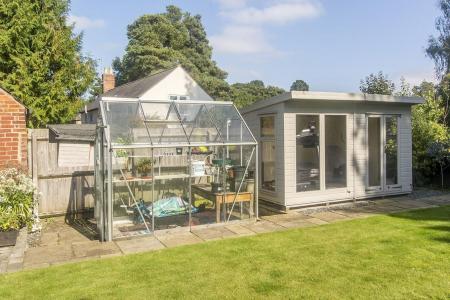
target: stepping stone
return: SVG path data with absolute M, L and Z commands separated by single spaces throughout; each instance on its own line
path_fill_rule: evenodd
M 125 240 L 119 240 L 115 242 L 120 249 L 124 254 L 136 253 L 141 252 L 151 251 L 163 249 L 166 247 L 162 244 L 159 240 L 152 236 L 151 237 L 133 238 Z

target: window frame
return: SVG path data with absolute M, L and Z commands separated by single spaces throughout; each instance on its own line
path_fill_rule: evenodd
M 264 188 L 263 183 L 263 166 L 262 168 L 263 162 L 263 150 L 262 143 L 267 142 L 273 142 L 274 146 L 274 172 L 276 173 L 276 155 L 277 151 L 276 140 L 275 135 L 276 137 L 276 113 L 269 113 L 263 114 L 258 115 L 259 124 L 258 128 L 259 134 L 259 146 L 260 150 L 259 167 L 260 171 L 259 174 L 259 186 L 262 191 L 269 193 L 273 193 L 273 194 L 277 192 L 277 179 L 274 173 L 275 184 L 273 190 Z M 273 136 L 262 135 L 262 119 L 269 117 L 273 118 L 273 132 L 274 132 Z
M 297 116 L 301 115 L 304 116 L 319 116 L 319 155 L 320 189 L 309 191 L 297 191 L 297 155 L 295 154 L 295 186 L 294 189 L 296 194 L 308 196 L 309 195 L 315 195 L 319 193 L 349 191 L 349 167 L 348 163 L 349 151 L 348 126 L 349 122 L 349 113 L 295 113 L 295 128 L 296 130 L 297 124 Z M 345 134 L 346 138 L 346 186 L 339 188 L 334 188 L 326 189 L 326 171 L 325 142 L 325 131 L 326 125 L 325 116 L 345 116 L 346 130 Z M 297 152 L 297 143 L 295 143 L 295 153 Z M 295 135 L 297 134 L 295 129 Z

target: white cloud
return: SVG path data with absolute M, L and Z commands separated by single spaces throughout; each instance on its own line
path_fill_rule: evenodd
M 67 23 L 72 25 L 73 24 L 74 24 L 76 29 L 78 30 L 82 30 L 96 28 L 100 28 L 105 27 L 106 23 L 104 20 L 100 19 L 91 19 L 87 17 L 82 16 L 68 15 L 67 19 Z
M 322 13 L 322 7 L 319 2 L 308 0 L 299 0 L 295 1 L 286 1 L 263 8 L 248 7 L 235 11 L 225 11 L 220 14 L 226 17 L 237 23 L 248 24 L 283 24 L 303 19 L 309 19 L 317 17 Z
M 404 74 L 398 75 L 400 74 L 395 74 L 394 79 L 396 83 L 396 87 L 400 87 L 400 81 L 401 77 L 404 77 L 407 83 L 409 83 L 411 86 L 418 85 L 424 81 L 428 81 L 430 82 L 437 83 L 438 81 L 435 74 L 434 70 L 430 69 L 428 70 L 419 70 L 407 72 Z
M 247 2 L 247 0 L 216 0 L 220 5 L 222 8 L 227 9 L 231 9 L 240 8 L 245 6 Z
M 223 32 L 219 35 L 212 36 L 210 40 L 213 46 L 216 51 L 225 53 L 244 54 L 269 53 L 274 51 L 273 47 L 268 42 L 262 29 L 257 27 L 245 26 L 236 26 L 232 25 L 224 28 Z
M 273 25 L 284 25 L 287 23 L 301 20 L 314 18 L 320 16 L 323 10 L 322 6 L 318 0 L 296 0 L 266 1 L 257 3 L 269 4 L 263 7 L 249 6 L 250 0 L 217 0 L 222 8 L 219 13 L 226 21 L 226 25 L 221 33 L 214 35 L 210 38 L 211 43 L 216 51 L 224 53 L 241 54 L 274 54 L 281 53 L 270 44 L 266 31 L 267 27 Z

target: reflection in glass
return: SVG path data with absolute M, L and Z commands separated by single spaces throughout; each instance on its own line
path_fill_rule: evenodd
M 266 117 L 261 117 L 261 137 L 274 137 L 275 133 L 274 128 L 274 120 L 275 120 L 274 116 L 264 116 Z
M 320 130 L 319 123 L 319 116 L 309 115 L 297 115 L 296 124 L 296 139 L 297 147 L 296 145 L 297 177 L 297 192 L 320 190 L 320 161 L 319 134 Z
M 398 122 L 397 117 L 386 117 L 385 121 L 386 131 L 386 144 L 385 148 L 386 166 L 386 185 L 393 185 L 398 184 L 398 180 L 397 173 L 398 175 L 397 167 L 398 145 L 397 137 L 398 131 Z
M 369 169 L 369 186 L 381 186 L 381 159 L 380 155 L 381 137 L 381 129 L 380 131 L 381 117 L 368 117 L 368 147 Z
M 326 189 L 337 188 L 342 188 L 346 187 L 346 116 L 335 116 L 331 115 L 325 117 L 325 176 Z

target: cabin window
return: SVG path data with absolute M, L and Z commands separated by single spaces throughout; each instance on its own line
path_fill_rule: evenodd
M 318 115 L 297 115 L 296 122 L 296 158 L 297 188 L 297 192 L 311 191 L 320 190 L 320 124 Z
M 260 120 L 261 156 L 261 188 L 265 190 L 271 191 L 275 191 L 276 182 L 275 177 L 275 172 L 276 168 L 275 161 L 275 116 L 271 115 L 272 116 L 262 116 Z
M 327 115 L 325 118 L 325 183 L 326 189 L 341 188 L 345 188 L 347 185 L 346 173 L 347 167 L 346 134 L 346 116 L 342 115 Z
M 317 191 L 326 189 L 347 188 L 347 129 L 346 115 L 297 115 L 296 120 L 296 174 L 297 192 Z

